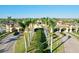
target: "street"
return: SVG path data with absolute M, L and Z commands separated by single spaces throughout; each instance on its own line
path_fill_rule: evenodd
M 69 34 L 69 35 L 72 37 L 68 39 L 64 44 L 64 52 L 67 53 L 79 53 L 79 40 L 75 37 Z M 65 40 L 65 38 L 61 38 L 64 40 Z
M 10 34 L 6 37 L 3 39 L 2 40 L 1 42 L 0 40 L 0 53 L 6 53 L 4 52 L 11 53 L 13 52 L 13 46 L 16 40 L 16 38 L 20 35 L 14 36 L 12 33 Z
M 75 37 L 72 35 L 68 33 L 64 33 L 67 35 L 63 37 L 62 36 L 61 40 L 64 45 L 64 53 L 79 53 L 79 40 Z M 58 32 L 55 34 L 60 35 L 60 33 Z M 70 36 L 72 37 L 69 37 Z

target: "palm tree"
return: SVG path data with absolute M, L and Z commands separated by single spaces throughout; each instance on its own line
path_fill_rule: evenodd
M 29 48 L 27 49 L 29 49 L 28 52 L 34 52 L 39 53 L 37 52 L 41 53 L 44 52 L 44 48 L 45 50 L 48 46 L 47 42 L 46 41 L 46 37 L 44 33 L 44 30 L 39 28 L 35 33 L 31 42 L 31 44 Z

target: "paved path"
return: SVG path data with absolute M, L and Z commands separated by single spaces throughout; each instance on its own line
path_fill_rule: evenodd
M 79 40 L 77 39 L 74 36 L 70 35 L 72 37 L 67 40 L 67 38 L 66 39 L 67 41 L 64 43 L 64 51 L 65 53 L 79 53 Z M 65 40 L 65 38 L 62 38 L 63 40 Z M 69 35 L 69 34 L 68 34 Z
M 75 37 L 70 34 L 66 33 L 67 35 L 61 38 L 62 43 L 63 41 L 64 47 L 64 53 L 79 53 L 79 40 Z M 56 34 L 59 35 L 58 31 Z M 69 37 L 70 36 L 72 37 Z
M 13 48 L 14 42 L 15 42 L 17 37 L 19 36 L 17 35 L 18 36 L 13 36 L 13 34 L 9 34 L 8 36 L 1 40 L 3 41 L 0 41 L 0 53 L 5 53 L 5 52 L 9 53 L 13 52 Z

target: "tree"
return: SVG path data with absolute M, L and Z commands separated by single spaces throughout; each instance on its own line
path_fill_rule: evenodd
M 23 30 L 27 27 L 28 27 L 31 22 L 31 20 L 29 19 L 22 19 L 18 21 L 18 22 L 23 29 Z
M 40 53 L 44 52 L 44 48 L 45 50 L 48 46 L 47 42 L 46 41 L 46 37 L 44 33 L 44 30 L 42 28 L 38 28 L 40 29 L 37 29 L 31 42 L 31 46 L 27 49 L 30 49 L 29 52 L 30 52 L 30 51 L 38 53 L 39 52 Z M 29 48 L 33 48 L 31 49 Z

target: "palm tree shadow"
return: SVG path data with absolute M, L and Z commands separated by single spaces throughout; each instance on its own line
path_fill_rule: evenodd
M 4 43 L 5 44 L 9 43 L 9 42 L 17 40 L 16 38 L 11 38 L 10 40 Z
M 1 48 L 0 53 L 2 53 L 6 51 L 7 51 L 9 50 L 2 49 Z
M 6 49 L 6 47 L 0 50 L 0 54 L 1 53 L 8 51 L 8 49 L 12 46 L 8 47 Z M 6 44 L 13 41 L 18 40 L 14 38 L 11 38 L 10 40 L 4 43 L 5 44 Z
M 52 50 L 53 53 L 55 50 L 56 50 L 63 44 L 71 38 L 69 35 L 68 38 L 64 41 L 60 43 L 57 47 Z
M 54 43 L 56 42 L 60 39 L 58 39 L 54 41 L 52 42 Z

